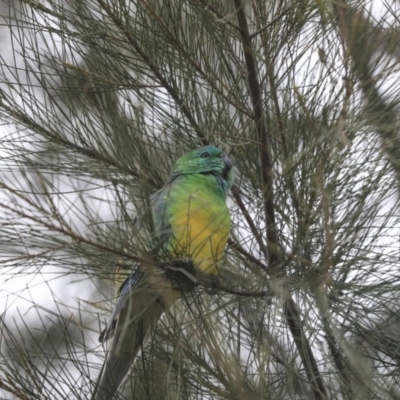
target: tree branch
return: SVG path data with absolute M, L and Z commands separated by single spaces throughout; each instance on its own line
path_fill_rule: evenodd
M 248 83 L 256 121 L 257 137 L 260 144 L 261 175 L 262 189 L 264 200 L 264 207 L 266 216 L 267 236 L 268 266 L 272 276 L 279 279 L 284 273 L 278 251 L 279 247 L 278 238 L 276 231 L 275 220 L 274 198 L 272 165 L 268 141 L 269 141 L 269 135 L 265 125 L 264 117 L 262 107 L 262 100 L 260 84 L 259 84 L 254 50 L 252 45 L 243 4 L 241 0 L 234 0 L 240 32 L 248 76 Z M 288 295 L 284 302 L 284 314 L 303 363 L 313 391 L 315 400 L 326 399 L 326 391 L 314 356 L 309 343 L 304 333 L 300 316 L 296 305 L 292 298 Z
M 279 262 L 278 255 L 278 240 L 275 229 L 275 211 L 274 207 L 273 178 L 272 165 L 268 141 L 268 133 L 266 129 L 265 124 L 262 107 L 262 99 L 260 86 L 258 80 L 258 76 L 256 62 L 243 5 L 241 0 L 234 0 L 243 49 L 248 77 L 248 83 L 255 116 L 257 136 L 257 139 L 260 145 L 261 179 L 267 230 L 267 248 L 268 252 L 269 268 L 273 269 L 278 266 Z

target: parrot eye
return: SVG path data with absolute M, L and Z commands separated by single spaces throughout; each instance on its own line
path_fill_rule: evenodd
M 211 155 L 207 152 L 205 152 L 201 154 L 201 158 L 209 158 L 210 156 Z

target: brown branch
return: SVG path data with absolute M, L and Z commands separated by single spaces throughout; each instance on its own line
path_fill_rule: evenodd
M 304 365 L 307 376 L 313 390 L 315 400 L 323 400 L 327 399 L 327 395 L 323 380 L 320 374 L 316 360 L 304 332 L 302 325 L 300 313 L 294 301 L 290 297 L 284 301 L 284 313 L 298 351 Z
M 41 258 L 48 255 L 49 253 L 64 249 L 69 246 L 67 245 L 69 244 L 62 244 L 62 245 L 47 249 L 41 252 L 33 254 L 24 254 L 20 256 L 13 257 L 6 259 L 1 259 L 0 264 L 8 265 L 11 263 L 15 263 L 21 261 L 25 261 L 32 260 L 36 258 Z M 2 227 L 5 224 L 1 224 Z
M 261 232 L 257 228 L 246 207 L 241 197 L 239 188 L 234 184 L 231 190 L 234 198 L 242 213 L 246 221 L 249 226 L 253 236 L 256 240 L 263 254 L 267 259 L 267 249 L 261 237 Z
M 349 368 L 346 366 L 346 362 L 340 349 L 338 345 L 338 342 L 333 333 L 328 320 L 327 316 L 322 316 L 322 321 L 324 329 L 326 336 L 326 340 L 334 363 L 339 373 L 341 381 L 340 383 L 345 386 L 342 391 L 347 394 L 349 398 L 355 395 L 350 377 L 348 372 Z
M 255 257 L 241 246 L 240 244 L 231 239 L 228 239 L 228 245 L 230 245 L 233 249 L 237 251 L 241 254 L 251 262 L 259 267 L 266 272 L 268 272 L 268 266 Z
M 108 4 L 107 4 L 102 0 L 96 0 L 103 10 L 104 10 L 115 25 L 125 37 L 130 45 L 148 66 L 155 76 L 173 99 L 182 112 L 182 113 L 188 120 L 195 131 L 198 138 L 203 145 L 207 145 L 208 141 L 205 135 L 198 125 L 190 110 L 185 104 L 184 100 L 180 96 L 173 86 L 169 83 L 162 73 L 139 44 L 135 37 L 131 34 L 128 26 L 125 26 L 120 15 L 115 15 L 112 11 Z
M 339 36 L 341 45 L 343 52 L 344 63 L 343 64 L 344 69 L 343 86 L 344 97 L 343 98 L 343 105 L 341 110 L 339 116 L 337 124 L 337 130 L 338 136 L 345 144 L 349 145 L 350 142 L 344 130 L 344 127 L 350 105 L 351 97 L 353 93 L 353 87 L 352 80 L 350 74 L 350 67 L 351 61 L 349 48 L 346 41 L 346 37 L 348 37 L 348 31 L 345 22 L 344 8 L 339 6 L 337 9 L 337 17 L 338 25 L 342 27 L 342 29 L 339 29 Z
M 260 28 L 255 32 L 253 34 L 249 35 L 249 39 L 251 40 L 258 35 L 262 33 L 269 28 L 275 24 L 285 15 L 290 11 L 293 10 L 293 4 L 290 4 L 289 6 L 284 9 L 275 17 L 263 27 Z
M 398 37 L 392 33 L 389 35 L 380 28 L 373 25 L 369 18 L 365 17 L 362 11 L 350 7 L 344 0 L 340 0 L 337 4 L 336 9 L 339 34 L 344 40 L 351 56 L 353 72 L 361 87 L 365 100 L 365 107 L 364 114 L 367 122 L 373 126 L 383 142 L 382 148 L 386 153 L 399 180 L 400 180 L 400 145 L 398 123 L 398 99 L 394 100 L 387 98 L 379 92 L 376 82 L 379 77 L 372 69 L 370 60 L 375 60 L 377 53 L 381 57 L 385 54 L 400 59 L 400 49 Z
M 104 162 L 106 164 L 143 181 L 151 187 L 157 187 L 156 182 L 138 175 L 135 171 L 122 165 L 117 163 L 114 159 L 105 156 L 91 149 L 80 146 L 75 143 L 73 143 L 62 137 L 57 132 L 47 129 L 33 120 L 28 115 L 6 105 L 0 98 L 0 109 L 4 109 L 7 113 L 8 116 L 18 123 L 30 129 L 34 130 L 52 141 L 56 144 L 64 146 L 69 149 L 98 161 Z
M 63 224 L 53 215 L 47 212 L 40 207 L 36 207 L 43 213 L 56 219 L 59 224 L 59 226 L 53 224 L 19 210 L 0 201 L 0 207 L 19 215 L 20 217 L 28 219 L 45 227 L 51 231 L 61 233 L 69 237 L 76 242 L 83 243 L 95 248 L 126 258 L 130 259 L 143 265 L 150 265 L 164 269 L 174 269 L 164 263 L 155 260 L 150 257 L 141 257 L 135 256 L 128 252 L 110 247 L 98 242 L 96 242 L 75 233 L 71 228 Z M 224 292 L 244 297 L 264 297 L 272 295 L 270 291 L 240 291 L 231 289 L 228 287 L 214 283 L 213 286 L 218 289 Z M 31 258 L 43 256 L 47 251 L 30 256 L 24 256 L 24 258 Z M 200 280 L 196 283 L 204 283 L 203 287 L 207 287 L 207 282 L 203 282 Z M 59 249 L 65 247 L 67 244 L 59 245 Z M 47 250 L 52 252 L 55 248 Z M 7 188 L 4 184 L 3 188 Z M 21 198 L 25 198 L 21 194 Z
M 15 388 L 11 386 L 6 383 L 0 377 L 0 389 L 1 389 L 13 395 L 17 398 L 23 400 L 29 400 L 29 398 L 26 394 Z
M 229 95 L 232 89 L 219 79 L 219 76 L 210 69 L 207 73 L 203 71 L 201 65 L 193 59 L 190 54 L 185 48 L 179 40 L 177 40 L 177 35 L 169 29 L 169 28 L 159 15 L 153 6 L 147 0 L 142 0 L 142 3 L 150 15 L 151 15 L 161 28 L 170 41 L 175 47 L 186 59 L 190 64 L 209 85 L 224 99 L 230 104 L 232 105 L 239 111 L 251 118 L 254 118 L 251 112 L 245 108 L 245 106 L 234 102 L 231 96 L 227 95 L 216 86 L 217 81 L 226 91 Z
M 240 297 L 251 298 L 260 298 L 258 297 L 264 298 L 268 298 L 272 297 L 272 291 L 247 291 L 237 290 L 231 289 L 225 286 L 217 286 L 217 289 L 228 294 L 232 294 Z
M 254 11 L 258 29 L 261 37 L 261 41 L 264 51 L 264 57 L 266 66 L 266 70 L 270 88 L 270 94 L 273 103 L 276 116 L 277 124 L 280 134 L 281 143 L 285 160 L 282 160 L 283 168 L 287 169 L 287 161 L 290 158 L 288 146 L 286 138 L 284 126 L 282 120 L 282 116 L 279 103 L 274 69 L 275 67 L 274 56 L 271 61 L 271 57 L 268 44 L 270 43 L 267 33 L 261 26 L 262 21 L 266 19 L 266 14 L 261 15 L 254 6 Z M 297 219 L 301 225 L 302 221 L 302 213 L 299 201 L 296 196 L 296 192 L 293 174 L 289 172 L 284 176 L 289 187 L 290 195 L 291 200 L 296 213 Z M 267 28 L 284 15 L 292 8 L 292 4 L 278 14 L 265 28 Z M 255 34 L 250 37 L 253 38 Z
M 269 134 L 265 126 L 262 104 L 261 88 L 258 79 L 257 69 L 254 50 L 252 45 L 243 4 L 241 0 L 233 0 L 236 8 L 237 17 L 239 26 L 247 71 L 249 88 L 255 116 L 256 120 L 257 138 L 260 144 L 261 174 L 261 179 L 267 230 L 267 250 L 268 266 L 273 278 L 277 280 L 277 289 L 280 286 L 278 281 L 284 275 L 278 250 L 279 246 L 275 223 L 275 217 L 272 166 L 268 142 L 269 138 Z M 299 312 L 295 303 L 288 292 L 283 308 L 285 317 L 306 371 L 308 377 L 313 391 L 315 400 L 326 399 L 326 391 L 314 356 L 310 345 L 305 335 Z
M 240 27 L 234 24 L 229 20 L 229 16 L 226 16 L 219 12 L 217 8 L 208 2 L 204 0 L 197 0 L 197 1 L 205 6 L 205 8 L 210 10 L 214 15 L 216 19 L 220 22 L 228 25 L 235 29 L 235 30 L 240 31 Z
M 57 226 L 51 223 L 46 222 L 39 218 L 32 215 L 27 214 L 0 201 L 0 208 L 10 211 L 23 218 L 25 218 L 41 225 L 52 231 L 64 234 L 77 242 L 83 243 L 98 249 L 106 251 L 119 256 L 124 257 L 143 264 L 148 265 L 150 261 L 154 266 L 160 266 L 163 264 L 153 261 L 153 262 L 148 258 L 144 258 L 135 256 L 128 252 L 110 247 L 98 242 L 95 242 L 89 239 L 79 235 L 72 231 L 62 226 Z
M 269 265 L 271 270 L 277 267 L 279 263 L 278 252 L 278 240 L 275 229 L 275 213 L 273 199 L 273 178 L 272 165 L 268 142 L 268 133 L 265 126 L 264 117 L 262 107 L 262 99 L 260 86 L 258 80 L 256 62 L 254 52 L 252 45 L 243 4 L 241 0 L 234 0 L 240 33 L 244 54 L 248 78 L 248 82 L 255 118 L 257 134 L 257 139 L 260 144 L 261 178 L 266 220 L 267 238 L 267 246 Z

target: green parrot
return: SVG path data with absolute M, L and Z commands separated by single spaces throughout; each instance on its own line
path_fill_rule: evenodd
M 177 160 L 170 176 L 163 188 L 150 197 L 149 210 L 152 228 L 152 244 L 150 253 L 160 262 L 170 266 L 172 270 L 181 270 L 185 272 L 186 268 L 174 268 L 173 265 L 190 266 L 204 275 L 217 275 L 220 262 L 228 239 L 230 228 L 230 213 L 225 201 L 234 179 L 231 160 L 217 147 L 208 146 L 188 153 Z M 135 358 L 162 314 L 170 308 L 182 294 L 183 287 L 178 284 L 176 279 L 170 279 L 164 269 L 149 263 L 149 265 L 137 265 L 119 289 L 119 296 L 109 324 L 99 337 L 100 343 L 112 339 L 108 353 L 92 396 L 92 400 L 111 400 L 128 372 Z M 135 222 L 135 227 L 137 232 L 144 228 L 144 216 L 147 212 L 142 212 Z

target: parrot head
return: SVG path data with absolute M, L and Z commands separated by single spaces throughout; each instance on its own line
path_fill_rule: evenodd
M 229 190 L 233 183 L 234 177 L 232 169 L 233 165 L 231 160 L 222 151 L 222 150 L 214 146 L 207 146 L 193 151 L 192 151 L 179 158 L 176 162 L 173 171 L 173 175 L 209 174 L 213 174 L 221 177 L 224 181 L 226 185 L 226 189 Z

